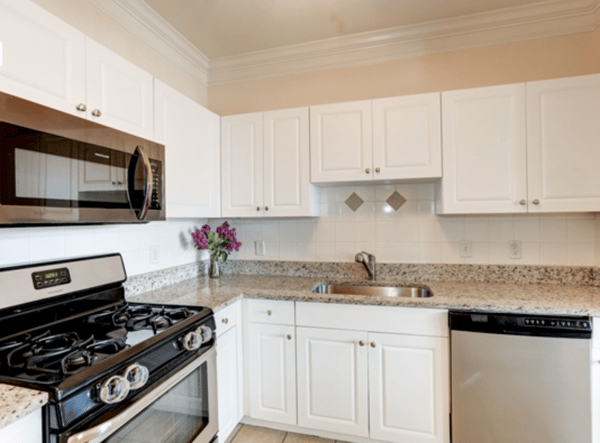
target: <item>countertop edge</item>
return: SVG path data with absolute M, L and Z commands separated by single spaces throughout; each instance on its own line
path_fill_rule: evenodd
M 13 423 L 14 423 L 47 404 L 49 398 L 48 393 L 42 391 L 5 384 L 0 384 L 0 430 Z

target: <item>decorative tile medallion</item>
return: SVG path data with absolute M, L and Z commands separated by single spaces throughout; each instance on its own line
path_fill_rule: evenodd
M 345 204 L 354 212 L 364 203 L 364 200 L 354 192 L 353 192 L 348 199 L 345 200 Z
M 407 201 L 401 194 L 396 191 L 394 191 L 394 193 L 385 201 L 396 211 Z

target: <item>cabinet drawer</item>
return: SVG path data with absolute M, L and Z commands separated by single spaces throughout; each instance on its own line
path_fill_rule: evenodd
M 279 324 L 284 325 L 294 325 L 295 318 L 294 311 L 294 302 L 282 301 L 260 300 L 246 300 L 246 309 L 248 322 L 255 323 Z
M 322 303 L 296 303 L 297 312 L 296 321 L 297 326 L 302 326 L 375 332 L 407 334 L 429 336 L 448 337 L 448 310 L 410 307 L 376 306 L 346 305 Z
M 237 321 L 237 309 L 239 302 L 237 302 L 220 310 L 215 313 L 215 317 L 217 337 L 221 336 L 223 334 L 236 325 Z

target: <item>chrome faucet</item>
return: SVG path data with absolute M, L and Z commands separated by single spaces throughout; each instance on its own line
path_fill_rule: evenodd
M 364 251 L 360 251 L 362 252 L 357 253 L 355 257 L 355 261 L 363 264 L 368 273 L 371 280 L 376 280 L 376 260 L 375 256 L 371 254 Z M 366 261 L 365 259 L 366 256 Z

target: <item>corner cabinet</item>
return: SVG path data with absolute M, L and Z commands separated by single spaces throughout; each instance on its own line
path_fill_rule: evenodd
M 222 117 L 222 216 L 227 217 L 279 217 L 312 216 L 318 215 L 318 196 L 316 188 L 310 184 L 309 155 L 308 108 L 297 108 L 277 111 Z
M 155 140 L 165 145 L 166 167 L 167 218 L 220 217 L 220 120 L 218 116 L 172 88 L 155 79 L 154 88 Z
M 433 93 L 398 97 L 315 106 L 311 107 L 311 180 L 316 183 L 389 180 L 432 179 L 441 177 L 440 98 L 440 93 Z

